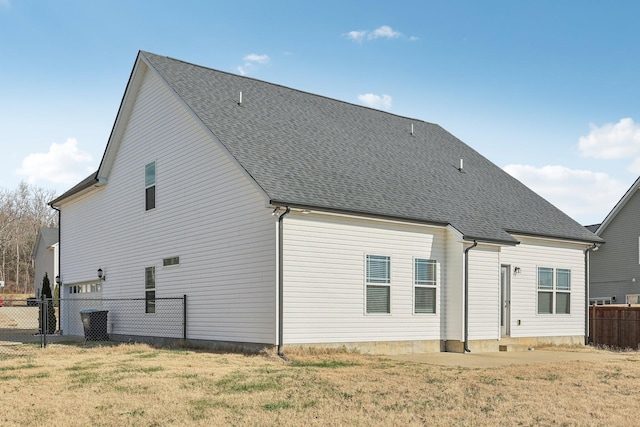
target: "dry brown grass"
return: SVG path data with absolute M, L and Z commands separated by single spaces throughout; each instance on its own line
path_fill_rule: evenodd
M 220 354 L 180 349 L 158 349 L 139 344 L 92 347 L 56 344 L 43 349 L 21 346 L 15 355 L 8 351 L 0 352 L 0 426 L 48 425 L 55 426 L 180 426 L 184 425 L 317 426 L 414 426 L 483 425 L 528 426 L 547 425 L 614 426 L 637 425 L 636 415 L 640 407 L 640 356 L 635 352 L 621 359 L 598 362 L 568 362 L 483 369 L 450 368 L 402 362 L 338 351 L 288 351 L 286 362 L 271 353 L 258 355 Z
M 0 312 L 0 328 L 13 328 L 17 326 L 17 324 L 14 319 L 12 319 Z
M 4 293 L 0 292 L 0 297 L 1 297 L 5 300 L 23 300 L 28 298 L 32 298 L 35 296 L 31 294 L 17 293 Z

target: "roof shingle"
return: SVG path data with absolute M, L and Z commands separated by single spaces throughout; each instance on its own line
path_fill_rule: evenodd
M 438 125 L 336 100 L 321 96 L 140 51 L 140 56 L 175 92 L 266 193 L 272 202 L 300 206 L 440 224 L 450 224 L 470 239 L 516 243 L 510 232 L 590 242 L 600 239 L 521 183 Z M 464 168 L 459 170 L 460 159 L 464 160 Z M 242 92 L 242 104 L 237 103 Z

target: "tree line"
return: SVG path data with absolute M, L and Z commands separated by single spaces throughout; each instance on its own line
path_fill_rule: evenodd
M 4 281 L 5 287 L 0 292 L 5 293 L 21 293 L 30 294 L 34 293 L 34 268 L 32 258 L 32 254 L 39 228 L 44 227 L 58 227 L 58 213 L 47 204 L 55 198 L 55 191 L 34 186 L 22 181 L 16 190 L 0 189 L 0 281 Z

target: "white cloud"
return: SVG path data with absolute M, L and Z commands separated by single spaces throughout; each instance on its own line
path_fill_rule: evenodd
M 384 94 L 380 96 L 370 93 L 358 95 L 358 98 L 361 103 L 369 107 L 378 109 L 387 110 L 391 109 L 392 103 L 392 97 L 388 95 Z
M 351 31 L 345 34 L 346 38 L 347 38 L 360 43 L 365 40 L 372 40 L 382 38 L 391 39 L 400 38 L 404 38 L 403 33 L 393 30 L 390 26 L 384 25 L 372 31 L 366 30 L 355 31 L 357 30 Z M 414 41 L 419 39 L 414 36 L 411 36 L 407 38 L 410 41 Z
M 636 158 L 640 156 L 640 124 L 636 124 L 631 118 L 623 118 L 617 123 L 607 123 L 600 127 L 590 124 L 590 134 L 579 138 L 579 147 L 580 151 L 584 156 L 593 158 L 608 159 Z
M 375 30 L 369 34 L 368 39 L 384 38 L 397 38 L 403 35 L 402 33 L 395 31 L 389 26 L 383 25 Z
M 256 62 L 261 64 L 265 64 L 269 62 L 269 56 L 265 54 L 261 55 L 253 54 L 254 53 L 247 55 L 243 58 L 245 62 Z
M 48 181 L 57 184 L 76 184 L 90 173 L 95 170 L 90 164 L 93 160 L 91 155 L 79 149 L 77 140 L 73 138 L 68 138 L 64 144 L 53 143 L 49 148 L 49 151 L 45 153 L 33 153 L 27 156 L 22 162 L 21 167 L 16 172 L 20 175 L 26 176 L 28 182 L 33 184 L 41 180 Z
M 546 166 L 539 168 L 533 166 L 513 164 L 505 166 L 504 170 L 550 202 L 577 221 L 585 225 L 601 222 L 624 194 L 628 187 L 607 174 L 583 170 L 576 170 L 561 166 Z
M 261 55 L 256 54 L 252 53 L 247 55 L 243 58 L 244 64 L 237 67 L 237 71 L 238 71 L 240 75 L 244 76 L 252 72 L 255 68 L 255 64 L 266 64 L 270 62 L 269 56 L 265 54 Z
M 347 38 L 351 39 L 355 41 L 360 42 L 364 39 L 367 33 L 367 31 L 350 31 L 350 32 L 346 34 Z

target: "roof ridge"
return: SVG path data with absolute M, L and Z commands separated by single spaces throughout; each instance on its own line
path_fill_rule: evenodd
M 423 123 L 429 125 L 440 126 L 438 123 L 426 121 L 427 120 L 402 115 L 379 109 L 323 95 L 299 89 L 289 86 L 283 84 L 275 83 L 252 77 L 245 76 L 227 71 L 221 70 L 211 67 L 201 65 L 168 56 L 141 50 L 141 54 L 147 54 L 168 59 L 177 62 L 194 67 L 216 72 L 235 77 L 289 90 L 303 94 L 345 104 L 351 106 L 370 110 L 399 118 Z

